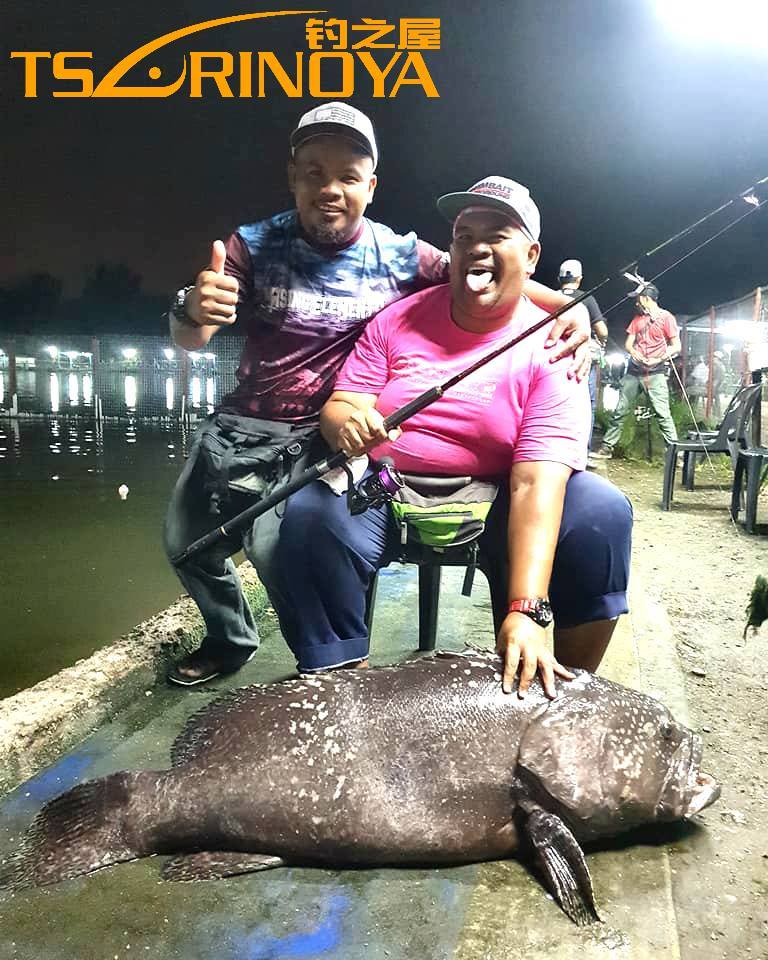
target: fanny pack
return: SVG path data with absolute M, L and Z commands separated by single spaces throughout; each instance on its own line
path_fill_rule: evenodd
M 199 457 L 204 473 L 203 485 L 210 498 L 210 512 L 216 516 L 228 505 L 233 492 L 263 498 L 269 496 L 277 485 L 288 481 L 308 455 L 309 447 L 317 432 L 317 426 L 300 426 L 222 413 L 213 416 L 202 432 L 199 445 Z
M 628 365 L 628 373 L 635 376 L 651 375 L 660 373 L 668 377 L 670 373 L 670 368 L 669 361 L 663 361 L 651 367 L 638 365 L 631 359 Z
M 400 527 L 402 544 L 413 542 L 437 548 L 447 548 L 461 546 L 476 540 L 484 531 L 487 517 L 498 492 L 498 486 L 492 482 L 466 477 L 442 477 L 402 474 L 405 484 L 397 493 L 391 503 L 392 512 Z

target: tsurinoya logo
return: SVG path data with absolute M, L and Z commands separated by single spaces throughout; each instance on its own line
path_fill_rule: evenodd
M 320 17 L 326 10 L 288 10 L 235 15 L 194 24 L 157 37 L 130 52 L 98 79 L 86 61 L 93 61 L 94 51 L 12 51 L 9 57 L 23 61 L 23 97 L 84 98 L 166 98 L 176 94 L 193 98 L 216 96 L 223 98 L 262 98 L 281 93 L 294 99 L 307 95 L 323 99 L 344 99 L 360 93 L 378 98 L 395 97 L 403 87 L 421 87 L 426 97 L 440 97 L 425 60 L 425 53 L 440 49 L 441 29 L 440 18 L 402 18 L 394 22 L 364 17 L 357 21 Z M 204 31 L 241 22 L 281 17 L 306 18 L 300 39 L 306 48 L 279 55 L 272 51 L 181 50 L 182 66 L 177 74 L 153 62 L 153 58 L 170 45 Z M 132 84 L 126 75 L 147 77 L 152 83 Z

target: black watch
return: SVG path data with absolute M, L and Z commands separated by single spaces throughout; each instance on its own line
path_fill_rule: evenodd
M 540 626 L 545 627 L 549 626 L 553 620 L 553 614 L 551 606 L 548 599 L 544 598 L 526 598 L 511 601 L 508 608 L 508 612 L 519 612 L 529 617 Z
M 170 315 L 179 322 L 188 324 L 191 322 L 186 310 L 186 299 L 189 292 L 194 289 L 194 284 L 183 288 L 177 291 L 169 311 Z

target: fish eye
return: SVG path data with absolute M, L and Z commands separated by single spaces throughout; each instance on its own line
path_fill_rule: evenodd
M 674 728 L 672 722 L 668 722 L 663 724 L 660 731 L 663 738 L 668 740 L 672 738 L 674 732 Z

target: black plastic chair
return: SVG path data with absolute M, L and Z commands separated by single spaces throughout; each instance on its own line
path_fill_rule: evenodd
M 730 399 L 720 422 L 715 429 L 698 431 L 690 429 L 687 434 L 687 441 L 708 440 L 713 440 L 718 436 L 718 432 L 731 412 L 741 401 L 743 394 L 752 390 L 755 384 L 749 384 L 739 388 Z M 690 491 L 694 489 L 696 464 L 698 456 L 703 456 L 702 452 L 688 451 L 683 451 L 682 482 L 685 489 Z M 749 445 L 746 435 L 748 421 L 744 421 L 744 435 L 737 438 L 745 447 Z
M 682 453 L 689 457 L 698 453 L 714 454 L 719 453 L 729 453 L 735 470 L 738 451 L 746 446 L 746 432 L 748 423 L 761 399 L 762 382 L 742 388 L 737 394 L 714 437 L 693 440 L 675 441 L 668 444 L 665 455 L 662 500 L 662 509 L 666 511 L 670 510 L 673 497 L 678 454 Z M 685 467 L 684 472 L 688 477 L 691 470 L 690 463 Z
M 768 470 L 768 447 L 752 447 L 738 451 L 733 480 L 731 503 L 731 517 L 738 522 L 743 500 L 745 514 L 744 523 L 746 532 L 752 534 L 756 532 L 757 509 L 758 497 L 764 472 Z M 742 489 L 746 477 L 746 491 Z
M 505 570 L 492 570 L 478 547 L 478 540 L 464 546 L 441 549 L 409 543 L 400 548 L 399 556 L 394 561 L 417 564 L 419 568 L 419 651 L 435 650 L 437 631 L 441 573 L 441 568 L 445 566 L 465 566 L 467 570 L 464 580 L 462 595 L 470 596 L 475 569 L 483 571 L 489 584 L 495 632 L 499 630 L 507 614 L 507 576 Z M 378 571 L 372 579 L 367 593 L 365 622 L 370 636 L 373 620 L 378 580 Z

